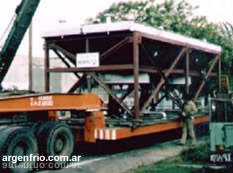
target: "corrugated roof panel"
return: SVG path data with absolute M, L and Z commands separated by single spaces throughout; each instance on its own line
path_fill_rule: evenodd
M 166 42 L 177 45 L 185 46 L 196 49 L 200 50 L 217 54 L 221 54 L 221 47 L 217 45 L 212 44 L 196 39 L 184 36 L 171 32 L 161 30 L 148 26 L 143 25 L 141 24 L 137 24 L 133 22 L 125 21 L 127 22 L 120 22 L 110 23 L 98 24 L 84 25 L 80 27 L 75 28 L 58 30 L 48 31 L 43 34 L 42 37 L 47 38 L 56 37 L 60 37 L 76 35 L 86 35 L 96 33 L 101 33 L 108 32 L 106 33 L 125 31 L 130 31 L 134 32 L 135 31 L 143 34 L 141 35 L 150 39 Z

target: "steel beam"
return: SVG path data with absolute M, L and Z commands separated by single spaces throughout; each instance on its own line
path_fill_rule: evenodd
M 46 41 L 44 45 L 45 53 L 45 62 L 44 60 L 45 66 L 45 92 L 49 92 L 50 90 L 50 77 L 49 70 L 48 70 L 50 65 L 49 60 L 49 51 L 48 44 Z
M 153 67 L 150 67 L 140 66 L 139 69 L 140 72 L 155 73 L 159 73 L 157 69 Z M 170 73 L 175 74 L 179 74 L 183 75 L 185 74 L 185 70 L 183 69 L 175 69 Z M 196 77 L 200 76 L 200 72 L 198 71 L 189 71 L 189 75 L 192 76 L 198 76 Z M 216 73 L 212 73 L 211 72 L 210 77 L 217 77 L 217 74 Z M 168 69 L 166 69 L 162 71 L 164 72 L 162 73 L 166 73 L 168 70 Z
M 166 96 L 166 92 L 160 99 L 159 97 L 159 101 L 158 99 L 154 106 L 154 109 L 165 97 L 166 99 L 167 94 Z
M 83 76 L 69 89 L 68 93 L 71 93 L 75 91 L 78 87 L 79 86 L 81 85 L 86 78 L 86 74 L 83 74 Z
M 94 71 L 97 72 L 114 71 L 131 70 L 133 70 L 133 65 L 129 64 L 124 64 L 126 65 L 101 65 L 100 67 L 92 68 L 79 68 L 73 67 L 65 68 L 61 67 L 53 68 L 48 69 L 49 72 L 86 72 L 90 72 Z M 155 73 L 159 73 L 157 69 L 153 67 L 148 67 L 140 66 L 139 68 L 139 72 Z M 172 70 L 171 74 L 184 75 L 185 73 L 184 69 L 176 69 Z M 200 76 L 200 72 L 196 71 L 190 71 L 189 74 L 191 76 L 196 76 L 196 77 Z M 217 74 L 215 73 L 210 73 L 209 77 L 217 77 Z M 165 73 L 169 70 L 167 69 L 162 71 Z
M 148 99 L 145 103 L 140 111 L 140 115 L 142 115 L 145 110 L 149 105 L 152 100 L 159 91 L 161 87 L 162 87 L 165 82 L 165 81 L 162 77 L 161 79 L 157 86 L 152 93 Z M 186 50 L 186 48 L 183 48 L 179 54 L 173 62 L 168 70 L 167 72 L 166 70 L 165 77 L 169 77 L 169 76 L 174 68 L 175 68 L 176 65 L 179 61 L 185 52 Z
M 63 53 L 63 54 L 69 58 L 74 62 L 76 62 L 76 56 L 68 51 L 57 45 L 53 43 L 52 42 L 49 46 L 50 49 L 53 49 L 58 50 Z M 84 79 L 86 79 L 86 75 L 84 73 L 83 76 L 70 88 L 68 92 L 70 93 L 75 91 L 79 85 L 81 85 Z M 63 68 L 54 68 L 57 70 L 47 69 L 49 73 L 50 72 L 66 72 L 61 69 L 65 69 Z M 73 69 L 70 67 L 68 68 L 64 68 L 67 70 Z M 77 71 L 66 71 L 69 72 L 79 72 Z M 77 63 L 73 63 L 74 65 Z
M 70 68 L 71 66 L 69 62 L 67 62 L 67 60 L 63 57 L 62 56 L 56 49 L 52 49 L 54 52 L 58 57 L 66 66 Z
M 49 44 L 49 49 L 56 49 L 63 53 L 65 56 L 69 57 L 72 61 L 76 62 L 76 56 L 63 48 L 59 46 L 54 43 L 50 43 L 52 44 Z
M 92 71 L 98 72 L 115 71 L 129 70 L 133 70 L 133 65 L 129 64 L 130 65 L 103 65 L 99 67 L 91 68 L 78 68 L 74 67 L 68 68 L 60 68 L 62 67 L 55 68 L 51 68 L 47 71 L 52 72 L 94 72 Z
M 139 108 L 140 110 L 139 105 L 139 46 L 140 40 L 139 40 L 140 38 L 139 33 L 135 32 L 133 34 L 133 64 L 134 68 L 133 66 L 134 80 L 134 117 L 137 121 L 139 118 Z
M 189 48 L 187 48 L 186 51 L 185 66 L 185 91 L 186 95 L 189 94 L 189 84 L 190 86 L 189 81 L 189 74 L 190 68 L 189 53 Z
M 92 72 L 93 73 L 88 73 L 98 84 L 102 86 L 105 91 L 121 106 L 129 115 L 133 116 L 132 112 L 131 112 L 125 104 L 119 99 L 107 85 L 103 82 L 101 80 L 96 74 Z
M 206 81 L 214 67 L 216 63 L 220 58 L 220 55 L 217 55 L 213 61 L 209 69 L 208 70 L 208 71 L 205 75 L 203 80 L 202 80 L 201 84 L 196 93 L 194 97 L 194 99 L 197 99 L 206 82 Z
M 123 100 L 132 93 L 134 89 L 133 87 L 129 85 L 129 88 L 128 88 L 126 93 L 123 95 L 122 96 L 120 99 L 121 101 L 125 101 Z
M 102 61 L 106 58 L 110 56 L 109 55 L 113 53 L 129 42 L 130 38 L 128 37 L 125 38 L 119 42 L 117 43 L 106 51 L 101 54 L 100 57 L 100 61 Z
M 62 56 L 56 49 L 52 49 L 54 52 L 61 60 L 68 68 L 71 68 L 71 65 L 67 62 L 65 58 L 63 57 Z M 73 72 L 73 73 L 76 77 L 80 78 L 80 77 L 77 73 Z M 49 71 L 50 71 L 50 70 L 49 69 Z
M 91 93 L 91 78 L 88 74 L 86 78 L 87 82 L 87 85 L 88 93 Z M 87 38 L 85 41 L 85 50 L 87 54 L 89 51 L 89 41 Z
M 74 65 L 76 64 L 73 62 L 76 62 L 76 56 L 71 53 L 68 51 L 59 46 L 54 43 L 51 43 L 51 45 L 50 43 L 48 47 L 47 45 L 47 49 L 57 50 L 59 51 L 72 60 Z M 86 78 L 86 75 L 83 75 L 70 89 L 68 92 L 72 92 L 76 90 L 75 89 L 81 84 L 79 83 L 82 83 L 84 78 Z M 50 74 L 48 73 L 53 72 L 49 67 L 49 65 L 48 68 L 46 68 L 47 73 Z M 71 67 L 67 68 L 65 69 L 70 69 Z M 61 72 L 63 71 L 59 71 L 57 72 Z

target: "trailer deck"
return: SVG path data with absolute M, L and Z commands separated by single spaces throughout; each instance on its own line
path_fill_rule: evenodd
M 103 129 L 97 128 L 99 129 L 95 129 L 95 139 L 98 140 L 118 140 L 128 138 L 145 135 L 160 133 L 167 131 L 179 129 L 183 127 L 183 122 L 179 120 L 179 119 L 178 115 L 176 118 L 166 119 L 151 119 L 150 121 L 142 120 L 143 123 L 137 126 L 132 125 L 131 127 L 122 127 L 122 125 L 116 125 L 115 127 L 110 123 L 109 122 L 109 127 Z M 209 119 L 208 115 L 202 115 L 195 117 L 195 119 L 194 124 L 198 124 L 205 123 L 209 121 Z

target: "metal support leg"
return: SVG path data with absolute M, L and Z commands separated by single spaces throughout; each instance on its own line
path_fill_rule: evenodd
M 44 46 L 45 52 L 45 92 L 49 92 L 50 90 L 50 74 L 48 70 L 50 65 L 49 64 L 49 51 L 47 41 Z
M 136 120 L 139 119 L 139 35 L 138 33 L 134 33 L 133 36 L 133 55 L 134 71 L 134 117 Z
M 190 64 L 189 61 L 190 63 L 189 58 L 189 50 L 187 47 L 186 52 L 185 67 L 185 94 L 188 95 L 189 93 L 189 84 L 190 86 L 189 79 L 189 70 L 190 72 L 189 65 Z

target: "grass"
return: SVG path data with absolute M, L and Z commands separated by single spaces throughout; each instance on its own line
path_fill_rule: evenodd
M 179 157 L 181 157 L 182 161 L 188 163 L 192 163 L 204 165 L 209 165 L 210 163 L 209 159 L 210 153 L 209 143 L 204 143 L 206 144 L 201 144 L 200 146 L 193 148 L 189 148 L 188 150 L 184 150 L 180 155 Z
M 233 172 L 231 168 L 217 169 L 213 169 L 212 166 L 214 166 L 209 160 L 210 151 L 208 142 L 195 148 L 191 148 L 182 152 L 180 155 L 175 157 L 169 158 L 161 162 L 150 165 L 145 166 L 141 166 L 136 169 L 133 169 L 126 172 L 127 173 L 228 173 Z

